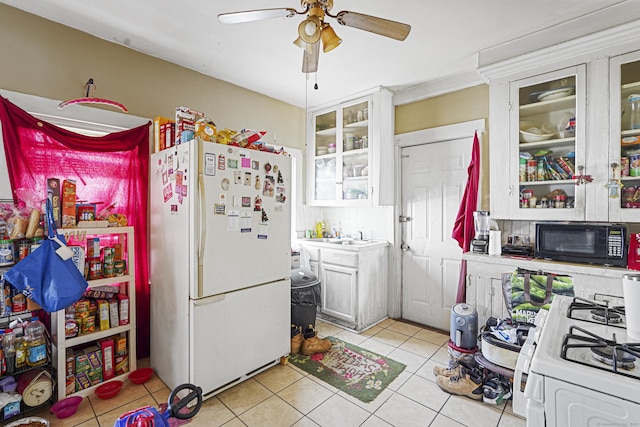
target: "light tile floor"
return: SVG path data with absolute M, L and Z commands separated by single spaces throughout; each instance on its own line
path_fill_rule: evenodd
M 513 415 L 511 402 L 496 406 L 449 394 L 443 391 L 436 385 L 432 367 L 438 365 L 446 365 L 448 361 L 447 335 L 400 321 L 387 319 L 359 335 L 319 320 L 315 324 L 320 337 L 332 336 L 387 356 L 406 365 L 406 369 L 371 403 L 363 403 L 290 364 L 275 366 L 205 401 L 201 410 L 189 423 L 187 427 L 245 426 L 254 427 L 309 426 L 338 427 L 362 426 L 367 427 L 389 426 L 402 427 L 420 426 L 441 427 L 497 427 L 526 426 L 525 420 Z M 112 427 L 116 419 L 125 412 L 148 405 L 157 406 L 167 401 L 170 390 L 155 376 L 143 385 L 135 385 L 127 381 L 119 394 L 110 400 L 101 400 L 94 396 L 84 399 L 75 415 L 60 421 L 47 411 L 35 415 L 50 419 L 52 427 Z M 139 361 L 140 366 L 149 366 L 147 359 Z

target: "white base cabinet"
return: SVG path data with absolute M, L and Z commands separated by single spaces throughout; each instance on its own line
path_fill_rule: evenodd
M 478 324 L 481 328 L 489 317 L 504 318 L 509 317 L 504 300 L 502 285 L 502 273 L 511 273 L 517 268 L 524 268 L 530 270 L 540 270 L 551 273 L 564 274 L 572 276 L 574 283 L 574 289 L 576 296 L 591 299 L 600 299 L 593 297 L 597 294 L 623 297 L 622 282 L 622 274 L 632 271 L 626 269 L 613 267 L 593 266 L 585 264 L 574 264 L 551 261 L 519 259 L 470 253 L 465 253 L 462 258 L 467 260 L 467 277 L 466 302 L 475 307 L 478 313 Z
M 78 396 L 91 396 L 100 383 L 73 393 L 67 394 L 65 385 L 67 377 L 66 351 L 70 348 L 87 346 L 105 338 L 125 333 L 127 339 L 128 361 L 128 367 L 127 371 L 108 380 L 103 380 L 103 383 L 116 379 L 125 380 L 131 372 L 137 368 L 136 343 L 136 310 L 135 287 L 135 261 L 134 228 L 128 225 L 127 227 L 88 228 L 63 229 L 58 231 L 63 234 L 69 245 L 81 245 L 86 244 L 86 238 L 100 238 L 108 242 L 105 246 L 117 243 L 122 244 L 122 255 L 126 263 L 126 270 L 125 275 L 92 280 L 88 280 L 89 288 L 101 286 L 114 286 L 120 294 L 125 294 L 129 297 L 128 306 L 128 324 L 101 330 L 97 319 L 94 333 L 80 334 L 71 338 L 65 338 L 65 310 L 61 310 L 51 314 L 51 327 L 53 351 L 53 365 L 57 373 L 56 378 L 58 401 L 71 395 Z
M 309 260 L 311 270 L 320 277 L 321 301 L 318 317 L 359 332 L 366 329 L 387 317 L 387 250 L 388 242 L 368 242 L 364 244 L 342 245 L 333 243 L 316 242 L 309 240 L 300 242 L 302 248 Z
M 335 265 L 328 263 L 323 263 L 322 270 L 322 283 L 321 287 L 322 303 L 321 313 L 330 317 L 342 320 L 350 325 L 356 325 L 358 317 L 356 311 L 357 306 L 356 301 L 358 286 L 358 268 L 349 266 Z

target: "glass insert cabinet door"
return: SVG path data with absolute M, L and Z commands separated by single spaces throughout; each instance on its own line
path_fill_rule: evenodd
M 511 87 L 511 137 L 510 166 L 517 168 L 513 175 L 517 176 L 518 192 L 513 195 L 511 211 L 515 213 L 514 217 L 556 219 L 579 219 L 584 211 L 584 186 L 576 186 L 573 176 L 582 174 L 585 159 L 584 154 L 584 70 L 581 66 L 568 69 L 520 81 Z
M 336 200 L 336 194 L 337 147 L 336 138 L 338 130 L 337 121 L 337 112 L 335 110 L 316 116 L 315 121 L 315 159 L 314 168 L 315 186 L 314 195 L 315 200 Z
M 640 208 L 640 52 L 633 55 L 624 58 L 631 61 L 619 64 L 620 81 L 619 94 L 613 101 L 619 105 L 621 109 L 612 108 L 612 111 L 616 111 L 615 124 L 619 124 L 619 132 L 613 132 L 620 148 L 619 170 L 621 181 L 623 185 L 620 199 L 620 208 L 623 210 L 636 209 Z M 612 97 L 616 92 L 612 91 Z
M 343 116 L 343 130 L 342 145 L 343 149 L 342 164 L 342 196 L 344 200 L 363 199 L 367 199 L 369 195 L 368 177 L 369 169 L 369 149 L 368 102 L 364 102 L 342 108 Z
M 370 197 L 370 185 L 369 174 L 370 158 L 369 145 L 370 139 L 369 110 L 370 104 L 368 100 L 343 105 L 331 110 L 315 114 L 312 121 L 313 131 L 313 146 L 309 154 L 313 159 L 313 200 L 319 202 L 336 202 L 366 200 Z

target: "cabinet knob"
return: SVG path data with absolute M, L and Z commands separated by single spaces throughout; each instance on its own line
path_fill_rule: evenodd
M 405 252 L 409 250 L 410 249 L 409 245 L 407 245 L 404 241 L 401 245 L 401 250 Z

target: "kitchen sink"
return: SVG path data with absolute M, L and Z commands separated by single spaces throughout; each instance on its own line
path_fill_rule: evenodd
M 338 245 L 365 245 L 371 242 L 368 240 L 356 240 L 350 239 L 328 238 L 320 238 L 322 239 L 314 238 L 305 238 L 306 241 L 315 242 L 330 243 Z
M 344 240 L 339 244 L 346 245 L 364 245 L 370 243 L 368 240 Z

